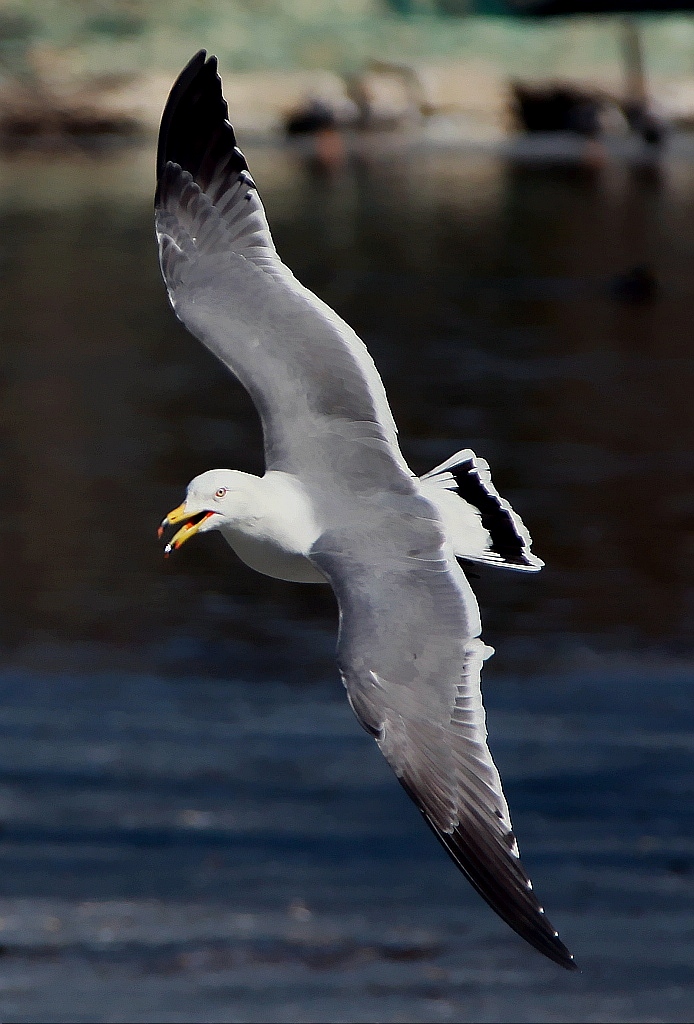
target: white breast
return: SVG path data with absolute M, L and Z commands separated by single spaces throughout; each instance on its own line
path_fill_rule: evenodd
M 251 568 L 266 575 L 283 580 L 299 582 L 326 582 L 325 578 L 306 556 L 290 552 L 266 538 L 256 537 L 224 526 L 221 531 L 227 541 L 241 560 Z
M 325 578 L 306 555 L 321 532 L 315 521 L 312 508 L 298 481 L 288 474 L 277 472 L 269 472 L 259 481 L 252 515 L 233 525 L 226 523 L 222 524 L 221 531 L 240 559 L 251 568 L 266 575 L 283 580 L 299 582 L 326 582 Z

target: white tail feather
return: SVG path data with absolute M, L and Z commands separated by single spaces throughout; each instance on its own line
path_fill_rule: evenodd
M 436 505 L 457 558 L 519 571 L 538 572 L 545 564 L 531 552 L 531 537 L 521 519 L 493 485 L 488 463 L 465 448 L 420 478 L 422 493 Z

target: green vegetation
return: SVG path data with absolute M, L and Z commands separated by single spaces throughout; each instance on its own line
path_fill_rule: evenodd
M 0 62 L 6 73 L 19 74 L 36 65 L 44 70 L 55 65 L 78 75 L 176 69 L 200 45 L 217 51 L 227 70 L 326 68 L 344 73 L 360 69 L 369 59 L 442 61 L 472 58 L 492 62 L 508 75 L 555 75 L 621 65 L 618 36 L 609 19 L 559 19 L 542 23 L 498 17 L 459 17 L 459 12 L 467 8 L 467 0 L 0 0 Z M 662 16 L 645 19 L 644 34 L 648 64 L 651 71 L 679 75 L 694 71 L 694 18 L 686 16 Z

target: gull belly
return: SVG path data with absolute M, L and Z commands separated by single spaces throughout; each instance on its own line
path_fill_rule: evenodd
M 326 578 L 305 555 L 283 546 L 277 538 L 261 533 L 252 532 L 225 524 L 220 527 L 220 532 L 239 558 L 249 567 L 265 575 L 286 581 L 308 583 L 327 583 Z

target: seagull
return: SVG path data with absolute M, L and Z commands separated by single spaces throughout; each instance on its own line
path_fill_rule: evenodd
M 158 532 L 179 527 L 165 549 L 167 554 L 200 533 L 218 530 L 240 558 L 258 572 L 283 580 L 330 583 L 339 604 L 338 667 L 351 707 L 454 862 L 495 912 L 536 949 L 567 970 L 577 966 L 539 902 L 521 862 L 499 774 L 489 751 L 480 683 L 481 666 L 494 650 L 482 642 L 479 608 L 463 567 L 477 563 L 533 573 L 542 567 L 520 518 L 494 488 L 487 463 L 467 448 L 418 479 L 403 458 L 382 381 L 362 340 L 328 305 L 299 283 L 277 254 L 256 185 L 230 125 L 216 58 L 202 51 L 195 55 L 174 83 L 163 114 L 158 143 L 155 217 L 161 269 L 173 310 L 189 331 L 217 356 L 249 392 L 262 421 L 266 470 L 262 478 L 226 468 L 209 470 L 189 483 L 184 502 L 164 519 Z

